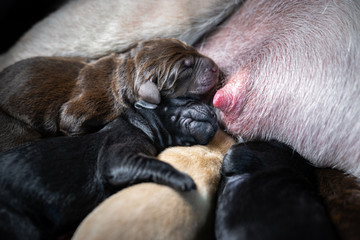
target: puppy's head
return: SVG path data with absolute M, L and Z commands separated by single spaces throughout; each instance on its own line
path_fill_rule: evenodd
M 180 98 L 173 98 L 165 99 L 160 103 L 156 112 L 167 130 L 173 138 L 174 145 L 188 145 L 199 144 L 203 145 L 208 144 L 215 134 L 218 129 L 218 124 L 216 115 L 212 108 L 208 105 L 199 101 L 189 98 L 178 97 Z
M 297 173 L 302 171 L 305 175 L 313 170 L 312 166 L 302 157 L 290 147 L 275 140 L 265 142 L 259 141 L 255 141 L 237 144 L 232 146 L 225 156 L 223 161 L 222 170 L 222 174 L 226 176 L 248 173 L 252 173 L 271 168 L 289 168 L 296 169 Z
M 219 77 L 219 70 L 217 65 L 209 58 L 202 55 L 190 46 L 176 39 L 159 39 L 141 42 L 133 50 L 135 66 L 136 76 L 134 87 L 135 92 L 138 96 L 138 100 L 142 100 L 154 104 L 158 104 L 162 98 L 173 98 L 181 96 L 185 96 L 195 98 L 206 101 L 210 101 L 215 92 Z

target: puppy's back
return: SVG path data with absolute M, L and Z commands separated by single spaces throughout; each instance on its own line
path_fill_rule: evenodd
M 297 153 L 285 145 L 274 141 L 269 142 L 251 142 L 235 145 L 230 149 L 224 159 L 224 163 L 222 167 L 222 178 L 218 192 L 215 230 L 217 239 L 222 240 L 242 239 L 251 240 L 273 239 L 280 240 L 338 239 L 317 191 L 316 180 L 313 167 Z
M 4 69 L 0 74 L 0 105 L 7 113 L 18 113 L 15 115 L 21 115 L 32 114 L 31 112 L 40 108 L 49 109 L 49 105 L 59 105 L 63 102 L 68 99 L 76 83 L 77 78 L 81 69 L 85 66 L 85 62 L 81 59 L 72 58 L 50 57 L 35 57 L 20 61 Z M 23 108 L 23 112 L 18 110 Z M 58 109 L 57 110 L 54 114 L 57 115 Z
M 84 239 L 88 240 L 97 239 L 150 239 L 163 240 L 177 239 L 181 240 L 188 239 L 195 239 L 204 233 L 202 231 L 205 226 L 210 223 L 211 218 L 210 211 L 220 177 L 219 171 L 223 157 L 228 149 L 235 141 L 223 132 L 219 131 L 210 144 L 206 146 L 178 147 L 168 148 L 159 155 L 160 159 L 171 164 L 178 169 L 187 173 L 193 178 L 197 185 L 197 190 L 186 193 L 180 193 L 170 188 L 150 183 L 139 184 L 128 188 L 121 191 L 106 200 L 91 213 L 82 223 L 77 230 L 73 238 L 76 240 Z
M 43 135 L 49 135 L 57 133 L 57 127 L 59 110 L 61 106 L 69 97 L 76 83 L 76 79 L 79 73 L 85 64 L 81 59 L 67 59 L 59 57 L 35 57 L 20 61 L 4 69 L 0 74 L 0 151 L 2 151 L 29 141 L 37 140 Z

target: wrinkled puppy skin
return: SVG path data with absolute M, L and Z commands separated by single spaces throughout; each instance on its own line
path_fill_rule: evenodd
M 218 85 L 219 71 L 217 65 L 210 59 L 200 54 L 192 47 L 176 39 L 155 39 L 134 44 L 128 51 L 121 53 L 113 53 L 98 59 L 90 59 L 51 57 L 37 57 L 24 60 L 16 63 L 7 68 L 0 73 L 0 98 L 1 118 L 8 118 L 3 123 L 1 135 L 2 143 L 0 150 L 4 150 L 21 142 L 22 137 L 26 137 L 23 142 L 44 137 L 64 135 L 77 135 L 97 131 L 107 123 L 113 120 L 136 102 L 147 108 L 154 108 L 164 98 L 172 98 L 184 96 L 200 99 L 206 102 L 210 101 Z
M 125 187 L 141 182 L 154 182 L 169 186 L 180 191 L 188 191 L 196 189 L 194 181 L 185 173 L 180 172 L 170 165 L 155 158 L 158 153 L 167 147 L 180 145 L 207 144 L 215 134 L 218 128 L 216 116 L 208 105 L 188 98 L 163 100 L 156 109 L 148 109 L 139 107 L 135 110 L 129 109 L 98 132 L 80 136 L 68 136 L 44 139 L 28 143 L 0 153 L 0 233 L 1 239 L 52 239 L 75 229 L 83 218 L 101 202 L 112 194 Z M 164 123 L 172 120 L 172 124 L 164 125 Z M 174 112 L 173 109 L 182 110 Z

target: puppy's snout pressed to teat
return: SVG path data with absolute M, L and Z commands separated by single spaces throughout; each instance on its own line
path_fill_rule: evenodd
M 205 64 L 204 62 L 205 68 L 204 68 L 205 73 L 208 72 L 217 73 L 219 70 L 218 66 L 213 62 L 209 59 L 206 59 Z

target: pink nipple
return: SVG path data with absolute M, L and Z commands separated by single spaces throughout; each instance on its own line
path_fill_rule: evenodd
M 215 95 L 213 99 L 213 105 L 217 108 L 223 112 L 227 112 L 226 111 L 229 107 L 231 103 L 231 100 L 229 94 L 225 94 L 225 90 L 226 91 L 223 87 L 222 89 L 218 90 Z
M 243 108 L 245 101 L 244 103 L 246 92 L 246 83 L 247 75 L 246 71 L 239 71 L 229 77 L 229 79 L 225 85 L 215 93 L 213 100 L 213 105 L 224 113 L 230 114 L 231 112 L 234 114 L 239 111 Z

